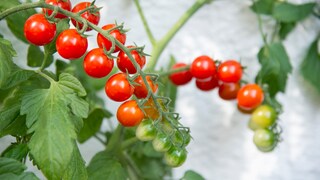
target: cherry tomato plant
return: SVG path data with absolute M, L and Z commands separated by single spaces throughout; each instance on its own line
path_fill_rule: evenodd
M 174 109 L 178 87 L 194 82 L 198 90 L 209 92 L 217 88 L 219 96 L 224 100 L 233 101 L 240 111 L 251 114 L 247 125 L 253 130 L 253 142 L 261 152 L 271 152 L 280 142 L 282 129 L 279 125 L 279 119 L 282 109 L 276 98 L 277 93 L 284 92 L 288 74 L 293 70 L 282 41 L 298 22 L 312 13 L 315 3 L 298 5 L 270 0 L 259 0 L 253 2 L 251 9 L 256 12 L 264 45 L 258 53 L 258 57 L 261 67 L 254 82 L 246 82 L 245 77 L 245 65 L 237 60 L 218 60 L 208 56 L 209 52 L 205 52 L 197 57 L 189 57 L 194 61 L 190 64 L 176 61 L 172 55 L 169 67 L 162 67 L 162 72 L 156 69 L 160 56 L 174 36 L 197 11 L 215 0 L 195 0 L 194 4 L 190 7 L 163 37 L 156 39 L 150 29 L 138 0 L 133 0 L 152 46 L 150 54 L 144 52 L 144 46 L 125 42 L 130 33 L 124 28 L 126 23 L 99 24 L 100 14 L 104 9 L 95 5 L 95 1 L 84 1 L 74 5 L 68 0 L 51 0 L 22 3 L 18 0 L 2 0 L 0 7 L 0 20 L 7 21 L 9 29 L 21 42 L 29 44 L 26 64 L 31 68 L 23 68 L 13 62 L 13 58 L 17 53 L 13 44 L 0 34 L 0 106 L 0 137 L 13 136 L 16 140 L 1 153 L 0 162 L 0 179 L 39 179 L 33 173 L 25 171 L 25 163 L 28 157 L 41 171 L 46 179 L 163 179 L 171 176 L 172 168 L 182 166 L 188 157 L 187 147 L 191 139 L 191 130 L 180 122 L 181 117 Z M 83 143 L 92 138 L 96 138 L 105 146 L 104 150 L 97 153 L 88 163 L 84 162 L 77 143 Z M 302 66 L 302 74 L 312 83 L 319 80 L 305 71 L 320 61 L 314 62 L 313 50 L 319 48 L 317 43 L 312 45 L 311 49 Z M 275 19 L 277 26 L 271 38 L 263 30 L 262 15 L 270 16 Z M 119 103 L 117 112 L 111 112 L 104 106 L 103 97 Z M 118 119 L 117 128 L 110 127 L 108 131 L 101 131 L 102 121 L 111 122 L 111 118 Z M 95 32 L 96 48 L 88 49 L 88 31 Z M 183 179 L 203 178 L 192 170 L 185 172 Z M 14 21 L 24 22 L 15 27 L 9 26 Z M 97 95 L 100 90 L 105 90 L 105 97 Z M 54 66 L 55 72 L 49 71 L 48 66 Z M 300 12 L 298 16 L 287 12 Z M 60 56 L 63 60 L 53 58 Z M 267 2 L 269 8 L 264 8 Z

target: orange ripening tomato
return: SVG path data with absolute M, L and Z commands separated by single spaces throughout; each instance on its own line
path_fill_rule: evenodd
M 239 108 L 246 110 L 250 110 L 254 109 L 260 105 L 263 101 L 264 99 L 264 95 L 263 91 L 259 85 L 255 84 L 248 84 L 244 86 L 238 91 L 237 97 Z
M 139 107 L 136 101 L 134 100 L 130 100 L 125 102 L 120 105 L 117 111 L 117 118 L 118 120 L 123 126 L 128 127 L 132 127 L 137 125 L 142 121 L 144 117 L 144 113 L 143 112 Z

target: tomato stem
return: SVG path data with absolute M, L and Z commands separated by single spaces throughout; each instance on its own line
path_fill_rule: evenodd
M 208 0 L 198 0 L 188 9 L 172 27 L 164 36 L 164 37 L 157 42 L 154 47 L 151 54 L 151 57 L 148 64 L 147 65 L 146 71 L 150 71 L 154 70 L 158 61 L 158 60 L 162 53 L 165 48 L 175 35 L 192 16 L 193 15 L 202 7 L 207 3 L 208 3 Z
M 136 137 L 134 137 L 129 139 L 128 139 L 124 141 L 123 142 L 121 145 L 121 149 L 123 150 L 128 148 L 132 146 L 134 144 L 140 140 Z
M 188 65 L 186 66 L 174 69 L 169 70 L 164 72 L 159 73 L 159 76 L 164 76 L 171 75 L 171 74 L 180 72 L 189 70 L 190 69 L 190 65 Z

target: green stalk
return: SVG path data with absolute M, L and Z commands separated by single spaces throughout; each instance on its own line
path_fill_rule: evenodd
M 197 0 L 180 18 L 166 34 L 160 41 L 158 41 L 154 47 L 153 51 L 152 49 L 151 57 L 147 66 L 146 71 L 152 71 L 154 70 L 160 56 L 167 45 L 172 39 L 174 36 L 183 26 L 192 16 L 195 12 L 196 12 L 203 6 L 210 1 L 206 0 Z
M 139 0 L 134 0 L 134 2 L 136 6 L 141 19 L 143 23 L 145 29 L 147 33 L 148 37 L 150 41 L 153 46 L 156 44 L 156 41 L 151 31 L 146 19 L 142 9 L 140 5 Z

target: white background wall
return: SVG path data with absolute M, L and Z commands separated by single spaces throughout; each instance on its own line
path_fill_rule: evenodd
M 288 81 L 286 94 L 281 94 L 277 97 L 283 103 L 284 112 L 280 117 L 283 130 L 283 142 L 271 153 L 261 153 L 255 147 L 252 141 L 253 134 L 247 127 L 248 115 L 244 115 L 238 112 L 235 102 L 227 102 L 219 99 L 216 90 L 207 93 L 198 91 L 193 82 L 184 87 L 179 89 L 177 105 L 177 110 L 182 116 L 182 123 L 191 127 L 191 133 L 194 139 L 188 147 L 189 154 L 186 163 L 181 167 L 175 169 L 174 174 L 176 178 L 182 177 L 185 170 L 192 169 L 203 175 L 206 179 L 243 180 L 306 180 L 317 180 L 320 176 L 320 118 L 320 95 L 308 84 L 300 76 L 298 69 L 309 45 L 315 38 L 320 29 L 320 21 L 312 17 L 300 23 L 284 43 L 294 68 L 293 72 Z M 174 54 L 180 61 L 191 63 L 195 57 L 205 54 L 217 59 L 241 59 L 242 63 L 247 66 L 245 78 L 251 82 L 259 69 L 256 55 L 262 44 L 261 37 L 259 33 L 256 15 L 247 7 L 251 4 L 251 0 L 219 0 L 202 8 L 184 27 L 171 42 L 161 57 L 160 64 L 166 64 L 170 54 Z M 125 26 L 131 29 L 127 36 L 127 44 L 135 42 L 139 45 L 145 44 L 147 53 L 152 50 L 132 0 L 111 0 L 105 1 L 97 0 L 96 5 L 105 7 L 101 10 L 101 26 L 108 23 L 119 22 L 125 22 Z M 171 1 L 141 0 L 141 4 L 152 30 L 157 38 L 161 38 L 185 10 L 192 5 L 195 0 L 179 0 Z M 81 150 L 88 162 L 95 153 L 103 148 L 98 142 L 93 139 L 81 146 Z M 20 57 L 26 57 L 26 47 L 16 41 L 14 45 Z M 118 105 L 112 102 L 106 98 L 106 103 L 114 113 Z M 5 138 L 0 140 L 1 152 L 11 139 Z M 0 22 L 0 32 L 8 35 L 4 22 Z M 94 35 L 89 43 L 91 48 L 96 47 Z M 296 0 L 298 4 L 307 0 Z M 77 4 L 78 0 L 72 0 L 73 4 Z

